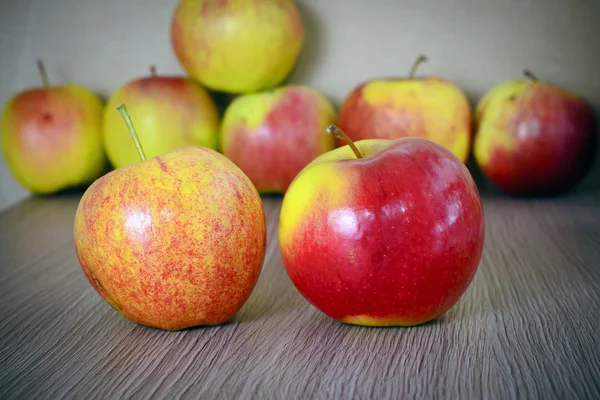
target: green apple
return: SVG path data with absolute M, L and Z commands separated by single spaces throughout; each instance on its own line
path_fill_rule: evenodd
M 117 168 L 139 161 L 137 152 L 128 136 L 128 131 L 119 114 L 114 112 L 115 108 L 122 103 L 130 104 L 130 113 L 138 125 L 140 138 L 149 157 L 160 155 L 183 146 L 194 145 L 217 149 L 219 117 L 216 104 L 205 88 L 187 77 L 157 75 L 155 69 L 151 66 L 150 75 L 130 81 L 119 88 L 111 95 L 103 114 L 103 140 L 107 155 L 112 165 Z
M 304 41 L 304 33 L 302 20 L 293 0 L 252 0 L 234 1 L 212 0 L 181 0 L 172 19 L 171 38 L 173 48 L 184 69 L 194 78 L 210 89 L 218 91 L 234 93 L 244 93 L 273 87 L 279 84 L 288 76 L 296 62 Z
M 90 91 L 77 85 L 50 86 L 43 63 L 38 59 L 38 65 L 44 86 L 24 90 L 12 96 L 4 107 L 1 121 L 1 141 L 4 158 L 9 169 L 19 183 L 34 194 L 52 194 L 68 188 L 86 185 L 103 174 L 106 162 L 101 139 L 101 126 L 102 104 L 99 98 Z

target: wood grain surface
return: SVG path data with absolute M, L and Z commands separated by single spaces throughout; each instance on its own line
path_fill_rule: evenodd
M 280 198 L 265 198 L 269 240 L 263 272 L 250 299 L 231 322 L 220 326 L 170 332 L 139 326 L 121 317 L 94 292 L 81 270 L 74 252 L 72 226 L 79 195 L 28 199 L 0 214 L 0 399 L 69 398 L 214 398 L 303 399 L 314 398 L 403 399 L 420 398 L 443 399 L 599 399 L 600 391 L 600 192 L 549 199 L 518 199 L 483 197 L 487 224 L 485 252 L 476 277 L 461 301 L 447 314 L 434 322 L 411 328 L 369 328 L 341 324 L 319 313 L 298 294 L 285 273 L 277 245 L 276 235 Z

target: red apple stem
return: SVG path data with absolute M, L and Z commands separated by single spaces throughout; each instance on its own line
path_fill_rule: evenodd
M 524 76 L 534 82 L 539 82 L 539 80 L 535 74 L 530 70 L 529 69 L 525 69 L 523 72 Z
M 154 77 L 157 75 L 157 70 L 155 65 L 150 65 L 149 70 L 150 70 L 150 74 L 153 78 Z
M 409 79 L 413 79 L 419 66 L 424 62 L 428 62 L 428 58 L 426 56 L 421 54 L 415 61 L 412 66 L 409 75 Z
M 333 136 L 346 142 L 350 147 L 358 159 L 364 158 L 363 156 L 355 145 L 353 141 L 339 128 L 335 125 L 332 124 L 327 127 L 326 130 L 327 133 L 333 135 Z
M 142 147 L 135 129 L 132 122 L 131 117 L 126 108 L 125 104 L 122 104 L 117 107 L 117 109 L 122 116 L 126 123 L 129 130 L 130 135 L 135 145 L 139 155 L 141 161 L 145 161 L 146 157 Z
M 37 58 L 37 66 L 41 79 L 43 87 L 47 88 L 50 86 L 46 69 L 45 68 L 44 64 L 41 58 Z

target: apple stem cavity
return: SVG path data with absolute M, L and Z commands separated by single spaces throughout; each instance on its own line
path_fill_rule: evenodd
M 122 116 L 126 123 L 129 130 L 130 136 L 134 143 L 138 152 L 141 161 L 145 161 L 146 157 L 132 122 L 131 117 L 126 108 L 125 104 L 122 104 L 117 107 L 117 109 Z
M 413 79 L 415 76 L 417 69 L 423 62 L 427 62 L 428 60 L 428 58 L 424 55 L 419 55 L 419 56 L 414 62 L 411 68 L 409 75 L 409 79 Z
M 530 70 L 529 69 L 525 69 L 523 72 L 524 76 L 534 82 L 539 82 L 539 80 L 535 74 Z
M 150 65 L 149 70 L 150 70 L 150 74 L 153 78 L 154 77 L 157 75 L 157 70 L 155 65 Z
M 37 66 L 41 79 L 43 87 L 47 88 L 50 86 L 46 70 L 43 62 L 41 58 L 37 58 Z
M 326 128 L 326 132 L 331 135 L 346 142 L 350 147 L 358 159 L 364 158 L 363 156 L 355 145 L 353 141 L 339 128 L 335 125 L 331 124 Z

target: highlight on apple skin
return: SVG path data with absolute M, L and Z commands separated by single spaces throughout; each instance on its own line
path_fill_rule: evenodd
M 334 137 L 323 133 L 325 128 L 336 121 L 336 115 L 333 105 L 323 94 L 307 86 L 301 85 L 286 85 L 275 89 L 242 95 L 234 100 L 225 111 L 221 127 L 220 146 L 222 153 L 234 162 L 251 180 L 261 193 L 284 193 L 296 175 L 315 158 L 335 147 Z
M 422 138 L 405 138 L 396 140 L 372 139 L 355 142 L 357 149 L 365 157 L 358 159 L 349 146 L 340 147 L 317 158 L 298 175 L 284 196 L 279 223 L 279 242 L 283 261 L 290 279 L 302 295 L 320 311 L 333 318 L 346 323 L 373 326 L 408 326 L 421 324 L 443 315 L 460 299 L 472 281 L 481 259 L 485 234 L 484 212 L 476 185 L 465 165 L 444 147 Z
M 188 77 L 158 75 L 152 66 L 149 75 L 132 80 L 121 86 L 111 95 L 103 112 L 103 122 L 102 139 L 109 161 L 116 168 L 135 163 L 139 161 L 136 149 L 129 137 L 128 129 L 119 113 L 114 110 L 122 103 L 128 104 L 129 111 L 136 122 L 139 137 L 149 158 L 171 151 L 183 146 L 200 146 L 217 150 L 219 119 L 218 108 L 206 89 Z
M 177 330 L 195 326 L 220 324 L 230 319 L 248 299 L 260 275 L 266 247 L 266 223 L 262 200 L 250 180 L 228 158 L 213 150 L 198 146 L 185 146 L 162 155 L 147 159 L 137 138 L 132 134 L 142 161 L 116 169 L 95 181 L 84 194 L 77 208 L 74 226 L 74 242 L 77 255 L 86 277 L 102 298 L 126 318 L 139 324 L 167 330 Z
M 415 62 L 408 77 L 372 79 L 361 84 L 352 90 L 342 104 L 339 115 L 338 126 L 354 141 L 369 139 L 395 139 L 405 137 L 422 137 L 438 143 L 453 152 L 465 164 L 471 151 L 472 121 L 471 108 L 463 91 L 454 83 L 439 76 L 416 77 L 415 72 L 420 63 L 427 59 L 421 55 Z
M 211 90 L 233 93 L 243 93 L 261 90 L 277 86 L 289 75 L 297 60 L 304 42 L 304 29 L 301 17 L 294 0 L 181 0 L 174 14 L 171 25 L 171 43 L 176 55 L 184 69 L 195 79 Z
M 107 165 L 101 137 L 102 102 L 95 94 L 83 87 L 75 84 L 50 86 L 42 60 L 37 60 L 43 84 L 41 87 L 27 89 L 13 95 L 4 106 L 1 119 L 1 142 L 3 154 L 8 168 L 19 183 L 34 194 L 45 195 L 56 193 L 63 190 L 90 184 L 95 179 L 102 175 Z
M 506 81 L 494 87 L 482 98 L 477 106 L 475 115 L 476 131 L 474 142 L 474 157 L 481 170 L 498 188 L 511 195 L 553 195 L 568 192 L 583 179 L 592 166 L 596 154 L 597 142 L 597 125 L 592 108 L 583 97 L 554 85 L 539 80 L 529 71 L 525 71 L 528 79 Z

